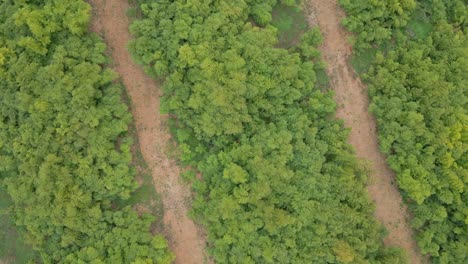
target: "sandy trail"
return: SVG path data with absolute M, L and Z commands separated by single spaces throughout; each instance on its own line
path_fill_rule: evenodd
M 330 84 L 335 93 L 335 99 L 338 105 L 337 116 L 345 121 L 345 126 L 352 128 L 349 141 L 355 148 L 357 156 L 366 160 L 370 161 L 371 175 L 371 182 L 367 189 L 376 206 L 375 216 L 388 230 L 389 234 L 384 240 L 385 245 L 401 247 L 406 251 L 412 264 L 423 263 L 427 262 L 421 255 L 414 238 L 408 219 L 408 211 L 403 202 L 396 183 L 394 174 L 386 164 L 385 157 L 379 150 L 375 119 L 368 111 L 369 100 L 366 87 L 359 78 L 348 61 L 353 49 L 347 40 L 349 35 L 339 23 L 345 15 L 336 0 L 309 0 L 306 7 L 309 23 L 313 26 L 319 25 L 324 37 L 324 42 L 321 48 L 322 58 L 327 64 L 327 72 L 330 78 Z
M 189 187 L 180 182 L 179 175 L 180 170 L 174 160 L 169 159 L 166 155 L 171 136 L 166 125 L 169 116 L 159 114 L 159 98 L 161 93 L 157 83 L 145 74 L 141 67 L 133 63 L 131 56 L 127 49 L 127 45 L 131 38 L 128 30 L 130 22 L 126 14 L 129 7 L 128 0 L 88 0 L 93 7 L 94 18 L 92 24 L 92 30 L 103 36 L 111 53 L 116 71 L 119 73 L 131 99 L 133 116 L 135 120 L 141 151 L 144 158 L 151 170 L 156 189 L 161 196 L 164 212 L 164 233 L 169 242 L 170 247 L 177 257 L 175 263 L 186 264 L 200 264 L 206 262 L 206 257 L 204 249 L 206 243 L 202 230 L 188 218 L 187 214 L 191 207 L 191 193 Z

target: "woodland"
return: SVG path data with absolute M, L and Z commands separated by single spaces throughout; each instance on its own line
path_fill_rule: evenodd
M 43 263 L 171 263 L 174 257 L 168 250 L 166 240 L 160 235 L 154 236 L 148 231 L 153 219 L 149 214 L 140 216 L 128 207 L 119 208 L 115 201 L 128 199 L 137 186 L 133 168 L 129 165 L 132 158 L 130 151 L 132 140 L 126 135 L 131 117 L 126 106 L 121 100 L 123 88 L 115 81 L 117 75 L 106 67 L 108 60 L 104 54 L 106 47 L 97 37 L 88 33 L 88 25 L 90 18 L 90 6 L 82 0 L 50 0 L 40 1 L 6 0 L 0 4 L 0 179 L 12 200 L 10 214 L 25 240 L 37 253 L 39 260 Z
M 384 247 L 382 241 L 384 231 L 373 216 L 373 206 L 366 193 L 367 172 L 355 157 L 347 139 L 348 132 L 334 116 L 336 106 L 330 92 L 321 91 L 316 85 L 316 72 L 323 67 L 316 46 L 322 41 L 319 29 L 311 29 L 303 35 L 300 43 L 288 50 L 278 47 L 277 29 L 271 25 L 271 12 L 277 1 L 207 1 L 193 0 L 175 1 L 163 0 L 159 1 L 141 1 L 142 18 L 134 22 L 130 29 L 136 38 L 129 46 L 137 61 L 145 66 L 147 73 L 163 81 L 162 110 L 173 116 L 172 129 L 181 151 L 180 162 L 194 169 L 183 174 L 185 178 L 192 181 L 196 195 L 193 205 L 193 216 L 206 227 L 208 234 L 208 249 L 216 263 L 406 263 L 405 256 L 397 249 Z M 287 5 L 295 5 L 295 1 L 282 1 Z M 194 177 L 200 171 L 202 179 Z
M 319 84 L 325 68 L 318 50 L 323 38 L 318 28 L 307 28 L 296 42 L 285 45 L 278 38 L 279 26 L 272 22 L 274 8 L 280 5 L 299 8 L 298 0 L 138 0 L 137 17 L 129 29 L 135 38 L 129 45 L 130 52 L 148 74 L 162 83 L 161 111 L 171 116 L 171 131 L 178 145 L 179 161 L 186 168 L 181 176 L 192 185 L 194 193 L 192 218 L 207 230 L 207 250 L 216 263 L 409 263 L 402 249 L 384 246 L 382 240 L 386 232 L 373 216 L 374 206 L 367 195 L 368 171 L 347 142 L 349 132 L 335 116 L 336 105 L 332 92 Z M 130 128 L 132 117 L 124 99 L 125 89 L 111 69 L 104 42 L 89 30 L 91 7 L 84 0 L 2 0 L 0 6 L 0 189 L 8 194 L 8 214 L 25 244 L 35 250 L 31 262 L 60 263 L 172 263 L 175 258 L 163 236 L 150 231 L 155 216 L 137 212 L 123 201 L 130 201 L 138 188 Z M 421 252 L 430 256 L 433 263 L 464 263 L 468 262 L 467 153 L 468 128 L 467 97 L 468 44 L 465 34 L 468 17 L 467 0 L 339 0 L 348 15 L 342 23 L 353 35 L 350 40 L 354 47 L 353 64 L 369 87 L 370 110 L 377 118 L 380 146 L 397 178 L 397 183 L 412 213 L 412 223 Z
M 387 155 L 388 164 L 396 172 L 398 184 L 413 214 L 412 225 L 416 231 L 417 240 L 423 254 L 429 254 L 433 263 L 468 263 L 468 194 L 467 190 L 468 176 L 468 144 L 468 94 L 468 42 L 465 31 L 468 24 L 468 14 L 467 1 L 459 0 L 443 1 L 439 0 L 417 1 L 410 0 L 388 1 L 358 1 L 340 0 L 347 13 L 348 17 L 343 21 L 345 26 L 355 33 L 355 48 L 357 69 L 362 69 L 364 79 L 368 83 L 371 100 L 370 110 L 377 118 L 381 150 Z

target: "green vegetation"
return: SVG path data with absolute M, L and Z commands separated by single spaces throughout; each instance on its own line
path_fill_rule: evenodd
M 24 231 L 23 239 L 35 249 L 44 263 L 170 263 L 174 257 L 168 251 L 166 242 L 162 236 L 152 236 L 148 229 L 154 218 L 149 215 L 138 216 L 130 207 L 119 207 L 116 202 L 129 199 L 136 186 L 133 168 L 129 166 L 132 158 L 130 148 L 132 143 L 127 134 L 131 117 L 125 104 L 121 101 L 122 87 L 114 82 L 116 74 L 102 66 L 108 62 L 103 54 L 106 47 L 97 37 L 87 33 L 91 7 L 82 0 L 50 0 L 40 1 L 6 0 L 0 4 L 0 179 L 11 197 L 12 205 L 9 211 L 19 229 Z
M 417 9 L 415 9 L 413 13 L 411 18 L 408 23 L 407 30 L 408 35 L 410 38 L 423 39 L 427 38 L 432 30 L 433 29 L 431 21 L 429 16 L 430 12 L 428 12 L 430 7 L 430 1 L 428 2 L 420 3 Z
M 304 14 L 301 9 L 295 6 L 289 6 L 282 4 L 277 4 L 273 9 L 272 15 L 272 20 L 271 24 L 278 29 L 278 39 L 280 47 L 287 48 L 298 45 L 300 41 L 300 37 L 307 31 L 308 25 Z
M 341 4 L 350 15 L 343 20 L 343 24 L 350 30 L 356 33 L 354 41 L 356 50 L 359 51 L 366 48 L 371 48 L 372 44 L 381 44 L 388 41 L 392 38 L 393 30 L 406 26 L 410 17 L 411 11 L 415 9 L 416 5 L 415 0 L 384 0 L 380 1 L 372 0 L 340 0 Z
M 0 187 L 0 255 L 0 261 L 6 261 L 21 264 L 26 264 L 30 260 L 35 258 L 33 251 L 30 247 L 25 244 L 22 238 L 15 228 L 13 220 L 10 216 L 9 209 L 11 206 L 12 202 L 5 189 L 1 185 Z
M 134 167 L 136 171 L 135 177 L 140 184 L 136 190 L 131 195 L 129 199 L 119 199 L 114 202 L 121 207 L 130 206 L 141 208 L 149 211 L 152 215 L 156 217 L 156 222 L 152 225 L 156 224 L 157 226 L 162 228 L 163 208 L 162 202 L 159 195 L 154 186 L 153 177 L 152 179 L 151 171 L 145 161 L 141 153 L 135 124 L 132 122 L 129 128 L 128 137 L 133 138 L 133 143 L 131 147 L 131 151 L 133 154 L 132 167 Z M 130 100 L 125 100 L 129 106 L 130 104 Z
M 343 6 L 349 11 L 347 21 L 362 21 L 362 29 L 348 27 L 358 34 L 375 29 L 375 25 L 361 18 L 361 8 L 366 8 L 367 12 L 380 16 L 387 24 L 378 25 L 385 31 L 391 32 L 393 47 L 381 47 L 375 54 L 372 65 L 364 76 L 369 85 L 369 91 L 372 101 L 370 109 L 377 117 L 382 151 L 388 155 L 388 162 L 397 175 L 398 183 L 414 215 L 413 226 L 416 230 L 418 243 L 423 253 L 430 255 L 434 263 L 468 263 L 468 231 L 466 227 L 468 223 L 468 195 L 467 191 L 468 175 L 467 165 L 468 119 L 467 111 L 468 107 L 467 87 L 468 65 L 468 42 L 465 31 L 468 20 L 468 11 L 465 0 L 443 1 L 439 0 L 421 1 L 413 12 L 409 9 L 403 14 L 381 13 L 378 8 L 374 9 L 370 8 L 361 1 L 343 1 Z M 361 47 L 378 46 L 379 40 L 369 40 L 367 44 L 357 46 L 361 54 L 369 53 Z M 392 27 L 401 17 L 413 19 L 408 22 L 408 27 Z
M 130 206 L 141 208 L 150 211 L 152 215 L 156 217 L 156 222 L 152 225 L 156 224 L 157 226 L 162 228 L 163 208 L 159 193 L 155 189 L 151 171 L 146 162 L 140 150 L 140 144 L 134 120 L 131 121 L 126 136 L 132 139 L 131 151 L 132 155 L 131 167 L 135 169 L 135 177 L 139 183 L 138 188 L 133 192 L 129 198 L 115 200 L 117 205 L 121 207 Z M 131 112 L 132 104 L 131 100 L 124 88 L 123 95 L 123 100 L 129 108 L 129 112 Z
M 384 248 L 381 241 L 383 230 L 373 217 L 373 209 L 365 190 L 367 175 L 354 156 L 350 146 L 346 142 L 348 134 L 341 121 L 334 119 L 335 104 L 330 93 L 323 93 L 316 86 L 316 69 L 322 67 L 315 62 L 320 54 L 314 47 L 322 40 L 317 29 L 305 33 L 294 52 L 278 48 L 277 29 L 270 24 L 272 20 L 271 12 L 277 1 L 237 0 L 233 1 L 167 0 L 141 0 L 141 9 L 144 18 L 134 22 L 130 30 L 137 38 L 129 45 L 137 61 L 145 66 L 147 72 L 156 77 L 165 78 L 162 108 L 173 116 L 173 129 L 182 154 L 181 161 L 202 173 L 204 180 L 193 179 L 193 186 L 197 194 L 193 205 L 194 216 L 206 226 L 212 255 L 217 263 L 404 263 L 405 259 L 398 250 Z M 253 17 L 255 25 L 248 21 Z

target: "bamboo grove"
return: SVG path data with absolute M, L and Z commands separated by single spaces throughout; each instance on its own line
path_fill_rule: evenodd
M 378 122 L 381 150 L 387 154 L 388 163 L 397 175 L 398 183 L 414 215 L 412 224 L 417 232 L 417 241 L 423 253 L 431 255 L 433 263 L 466 263 L 468 259 L 468 231 L 466 227 L 468 223 L 467 191 L 468 175 L 467 165 L 468 117 L 467 83 L 468 69 L 468 43 L 465 32 L 468 21 L 468 9 L 465 0 L 438 0 L 418 1 L 410 0 L 388 1 L 354 1 L 342 0 L 341 2 L 349 15 L 343 22 L 348 28 L 356 33 L 357 56 L 373 53 L 368 49 L 378 50 L 373 57 L 364 77 L 369 86 L 369 93 L 372 101 L 370 109 L 376 116 Z M 377 32 L 387 32 L 384 37 L 373 37 Z M 383 40 L 390 44 L 383 45 Z
M 129 208 L 116 208 L 114 201 L 121 199 L 127 199 L 137 186 L 132 169 L 129 165 L 132 157 L 130 151 L 131 140 L 126 135 L 131 117 L 126 106 L 121 100 L 122 86 L 114 82 L 116 74 L 104 66 L 108 62 L 104 54 L 106 47 L 97 37 L 87 33 L 91 7 L 82 0 L 47 0 L 43 1 L 5 0 L 0 5 L 0 179 L 7 189 L 14 203 L 12 214 L 17 226 L 23 231 L 26 241 L 38 252 L 43 263 L 171 263 L 173 256 L 168 251 L 165 239 L 161 236 L 152 236 L 148 230 L 153 218 L 148 215 L 139 216 Z
M 278 43 L 278 30 L 271 24 L 273 7 L 277 4 L 296 6 L 295 0 L 139 0 L 140 17 L 129 28 L 136 39 L 128 45 L 136 61 L 144 66 L 146 72 L 163 83 L 162 111 L 171 114 L 171 128 L 181 154 L 180 161 L 188 168 L 183 176 L 191 181 L 195 193 L 192 216 L 207 229 L 209 253 L 217 263 L 408 263 L 402 250 L 383 246 L 385 231 L 373 217 L 373 206 L 366 193 L 368 171 L 356 158 L 347 140 L 348 132 L 336 116 L 332 92 L 321 89 L 317 84 L 317 72 L 324 69 L 316 47 L 322 43 L 319 29 L 309 29 L 293 47 L 284 50 Z M 132 118 L 122 98 L 123 89 L 105 54 L 106 46 L 96 35 L 89 32 L 91 8 L 84 0 L 3 0 L 0 4 L 0 184 L 5 187 L 13 202 L 10 212 L 19 230 L 45 263 L 172 263 L 174 257 L 162 235 L 152 235 L 149 230 L 154 217 L 118 205 L 117 201 L 129 199 L 137 187 L 130 148 L 133 142 L 127 130 Z M 347 14 L 342 24 L 352 32 L 356 67 L 369 87 L 370 110 L 377 118 L 380 146 L 397 177 L 398 185 L 412 212 L 412 223 L 421 252 L 430 256 L 433 263 L 466 263 L 468 259 L 467 157 L 468 123 L 467 109 L 468 43 L 465 32 L 468 21 L 468 8 L 465 0 L 339 0 Z
M 130 29 L 136 38 L 129 46 L 138 62 L 144 65 L 148 73 L 164 80 L 163 110 L 173 115 L 173 129 L 182 153 L 182 162 L 197 170 L 185 174 L 189 177 L 201 171 L 202 180 L 193 179 L 196 196 L 193 206 L 193 216 L 207 227 L 210 253 L 217 263 L 402 263 L 406 260 L 398 250 L 385 248 L 381 241 L 383 230 L 373 217 L 373 206 L 369 200 L 365 189 L 367 174 L 357 161 L 347 141 L 348 132 L 334 116 L 335 105 L 330 92 L 323 92 L 314 86 L 316 79 L 315 71 L 320 65 L 316 47 L 322 38 L 315 28 L 304 35 L 300 44 L 290 51 L 277 47 L 276 29 L 270 25 L 272 8 L 277 1 L 236 0 L 232 1 L 205 0 L 153 1 L 141 1 L 142 19 L 136 21 Z M 295 4 L 294 0 L 283 4 Z

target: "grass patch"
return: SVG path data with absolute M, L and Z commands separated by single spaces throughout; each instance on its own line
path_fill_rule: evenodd
M 135 123 L 133 120 L 129 127 L 128 135 L 133 141 L 131 149 L 133 158 L 132 161 L 132 167 L 135 171 L 135 176 L 140 185 L 138 187 L 128 200 L 117 200 L 115 204 L 121 207 L 127 206 L 131 206 L 141 213 L 142 212 L 150 213 L 156 217 L 156 226 L 162 226 L 163 208 L 159 193 L 156 191 L 153 180 L 150 168 L 148 166 L 141 152 Z M 123 89 L 124 93 L 121 99 L 128 105 L 130 113 L 132 106 L 131 101 L 125 89 Z
M 137 9 L 133 7 L 131 7 L 127 9 L 126 13 L 127 17 L 128 17 L 133 20 L 134 19 L 137 17 Z
M 136 172 L 136 180 L 140 183 L 138 188 L 132 194 L 130 198 L 126 200 L 119 200 L 115 203 L 120 207 L 131 206 L 135 207 L 138 209 L 144 208 L 146 212 L 150 213 L 154 215 L 158 221 L 162 218 L 163 214 L 162 203 L 159 195 L 156 190 L 154 185 L 152 176 L 151 171 L 147 165 L 141 153 L 136 133 L 136 130 L 132 124 L 132 128 L 130 131 L 130 135 L 133 139 L 134 143 L 132 147 L 133 159 L 132 165 Z
M 6 191 L 4 187 L 0 185 L 0 254 L 0 263 L 11 263 L 26 264 L 30 260 L 38 259 L 31 247 L 25 244 L 20 234 L 19 234 L 9 213 L 9 208 L 12 203 L 9 196 Z
M 278 29 L 279 46 L 283 48 L 289 48 L 298 44 L 301 36 L 306 32 L 308 28 L 308 24 L 305 15 L 299 7 L 294 7 L 288 6 L 281 4 L 277 4 L 274 8 L 272 12 L 272 20 L 271 24 Z
M 140 5 L 144 3 L 144 1 L 134 0 L 128 0 L 129 6 L 128 10 L 127 8 L 126 14 L 132 24 L 135 20 L 143 18 L 143 15 Z
M 417 39 L 423 39 L 427 38 L 432 31 L 433 29 L 432 22 L 431 24 L 430 18 L 427 14 L 427 11 L 429 7 L 422 4 L 413 12 L 413 14 L 411 19 L 408 23 L 407 29 L 407 33 L 410 38 Z
M 383 42 L 381 45 L 375 45 L 371 48 L 366 49 L 358 52 L 354 51 L 351 58 L 351 63 L 354 68 L 359 75 L 366 73 L 370 67 L 375 61 L 376 54 L 379 52 L 385 55 L 386 54 L 397 47 L 396 42 L 394 39 Z M 402 45 L 402 43 L 399 44 Z
M 325 69 L 321 68 L 315 70 L 316 74 L 316 86 L 322 91 L 327 91 L 329 88 L 330 87 L 329 82 L 329 78 L 327 74 Z
M 375 56 L 377 52 L 377 49 L 369 49 L 357 54 L 358 53 L 353 53 L 353 55 L 351 59 L 351 63 L 354 68 L 359 75 L 367 72 L 369 68 L 374 61 Z

